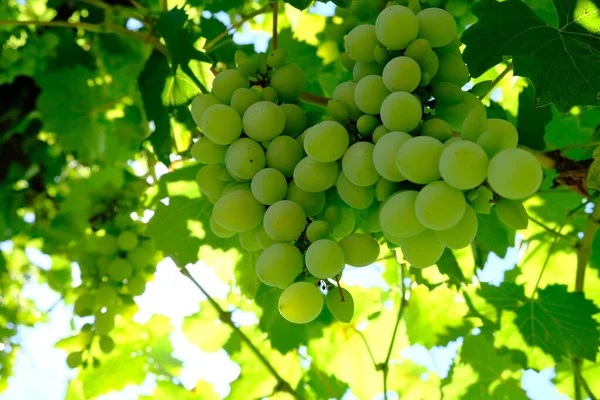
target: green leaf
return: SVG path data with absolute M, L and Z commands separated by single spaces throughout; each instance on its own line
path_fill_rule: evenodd
M 234 8 L 241 8 L 244 4 L 244 0 L 196 0 L 194 1 L 189 1 L 190 4 L 196 3 L 195 6 L 203 6 L 205 11 L 209 11 L 215 13 L 221 11 L 228 11 Z
M 522 303 L 526 301 L 527 299 L 524 293 L 524 287 L 511 282 L 503 282 L 498 286 L 494 286 L 487 283 L 481 283 L 481 287 L 477 293 L 486 300 L 490 304 L 499 310 L 513 310 L 519 307 Z
M 563 362 L 556 365 L 556 377 L 552 380 L 559 392 L 563 393 L 569 396 L 569 398 L 576 398 L 574 390 L 575 385 L 572 360 L 564 358 Z M 591 392 L 594 394 L 600 393 L 600 363 L 595 363 L 587 361 L 584 361 L 581 370 L 581 375 L 589 386 Z
M 285 0 L 285 2 L 300 10 L 303 10 L 307 8 L 311 5 L 312 1 L 313 0 Z
M 592 243 L 591 250 L 590 261 L 590 265 L 591 267 L 596 269 L 596 270 L 600 271 L 600 229 L 596 234 Z
M 465 333 L 470 329 L 470 324 L 463 326 L 468 309 L 464 302 L 456 302 L 457 293 L 444 285 L 439 286 L 431 291 L 424 285 L 420 285 L 411 291 L 410 303 L 406 310 L 405 317 L 408 337 L 411 344 L 420 344 L 429 349 L 435 346 L 446 345 L 452 338 L 447 337 L 449 333 L 458 328 Z
M 332 0 L 334 4 L 335 4 L 339 7 L 344 8 L 349 8 L 352 3 L 352 0 Z
M 183 332 L 191 343 L 199 347 L 205 352 L 212 353 L 220 350 L 229 339 L 232 332 L 232 328 L 220 320 L 218 312 L 210 305 L 208 301 L 204 301 L 200 306 L 200 311 L 192 316 L 185 317 L 182 328 Z
M 590 166 L 588 172 L 587 179 L 586 177 L 586 182 L 588 189 L 593 189 L 600 190 L 600 145 L 594 151 L 593 156 L 594 160 Z
M 491 0 L 484 0 L 474 4 L 470 11 L 478 17 L 478 22 L 465 31 L 461 39 L 467 46 L 464 53 L 464 58 L 473 77 L 478 77 L 490 68 L 501 62 L 503 56 L 512 56 L 516 74 L 530 78 L 536 89 L 536 106 L 554 103 L 561 112 L 567 112 L 573 105 L 600 105 L 600 77 L 596 69 L 600 62 L 600 37 L 598 33 L 598 6 L 591 0 L 553 0 L 559 17 L 559 28 L 548 25 L 521 1 L 513 0 L 498 2 Z
M 544 150 L 546 146 L 544 141 L 545 129 L 546 125 L 552 120 L 552 111 L 550 106 L 541 107 L 535 108 L 535 91 L 533 86 L 529 83 L 519 95 L 518 109 L 517 128 L 519 132 L 519 144 L 537 150 Z
M 200 90 L 193 80 L 179 68 L 175 72 L 169 75 L 166 80 L 164 91 L 162 95 L 163 103 L 168 106 L 175 106 L 188 103 L 193 97 L 200 93 Z
M 551 285 L 538 291 L 538 298 L 531 300 L 516 310 L 517 317 L 515 321 L 528 344 L 539 347 L 559 362 L 563 356 L 576 356 L 593 361 L 595 360 L 600 342 L 598 322 L 594 320 L 593 316 L 600 311 L 592 301 L 585 298 L 583 293 L 568 292 L 566 285 Z
M 451 249 L 446 248 L 443 253 L 441 257 L 436 264 L 440 272 L 441 273 L 447 275 L 451 282 L 454 284 L 466 283 L 467 281 Z
M 478 228 L 477 237 L 479 244 L 483 246 L 488 251 L 492 251 L 501 258 L 505 257 L 508 247 L 514 246 L 515 233 L 504 225 L 495 214 L 477 214 L 478 220 L 479 221 Z
M 165 400 L 198 400 L 196 399 L 216 400 L 220 397 L 214 393 L 213 385 L 203 381 L 199 381 L 193 389 L 189 390 L 181 385 L 177 385 L 169 381 L 158 381 L 155 389 L 152 395 L 148 396 L 142 396 L 139 398 L 146 400 L 158 399 Z
M 348 389 L 348 384 L 338 379 L 333 375 L 329 375 L 312 365 L 310 369 L 303 380 L 299 384 L 297 390 L 300 395 L 304 398 L 327 399 L 335 398 L 336 399 L 342 398 Z
M 245 250 L 241 250 L 241 257 L 238 261 L 235 267 L 234 273 L 236 285 L 240 288 L 242 292 L 247 298 L 251 299 L 255 297 L 261 285 L 261 283 L 256 274 L 255 270 L 256 262 L 260 252 L 250 252 Z
M 585 145 L 589 143 L 597 133 L 598 122 L 600 119 L 600 107 L 587 107 L 579 110 L 579 112 L 562 116 L 557 115 L 547 124 L 546 129 L 545 140 L 549 148 L 554 149 L 558 149 L 569 146 Z M 582 160 L 590 158 L 593 148 L 592 146 L 584 147 L 565 150 L 562 154 L 569 158 L 577 160 Z

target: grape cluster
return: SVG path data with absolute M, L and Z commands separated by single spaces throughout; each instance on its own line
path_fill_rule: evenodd
M 192 156 L 204 165 L 197 173 L 197 182 L 203 194 L 214 204 L 209 227 L 218 237 L 229 238 L 237 234 L 243 249 L 260 252 L 256 264 L 256 274 L 264 284 L 283 289 L 279 299 L 279 312 L 292 323 L 308 323 L 318 317 L 325 304 L 339 321 L 350 322 L 354 308 L 352 295 L 338 284 L 345 265 L 360 267 L 372 264 L 380 254 L 379 238 L 401 248 L 407 262 L 420 269 L 437 263 L 445 248 L 464 248 L 474 239 L 478 226 L 476 212 L 489 213 L 493 203 L 500 219 L 515 229 L 527 224 L 527 215 L 519 200 L 532 195 L 541 184 L 542 170 L 533 155 L 517 147 L 518 133 L 506 120 L 488 119 L 479 98 L 460 89 L 471 78 L 460 53 L 455 20 L 447 11 L 432 7 L 415 14 L 409 8 L 395 4 L 382 10 L 374 25 L 358 25 L 347 35 L 342 62 L 352 71 L 354 80 L 338 84 L 327 106 L 328 115 L 320 122 L 307 128 L 306 114 L 295 102 L 302 90 L 303 77 L 301 69 L 286 61 L 281 49 L 256 58 L 236 56 L 238 69 L 225 70 L 216 76 L 211 94 L 201 94 L 192 101 L 192 113 L 204 134 L 192 147 Z
M 80 257 L 79 264 L 83 284 L 79 287 L 73 313 L 81 317 L 94 316 L 94 322 L 83 326 L 81 333 L 81 349 L 68 354 L 67 363 L 72 369 L 82 365 L 87 366 L 90 362 L 94 365 L 98 364 L 98 359 L 93 357 L 93 343 L 96 339 L 101 352 L 109 353 L 114 347 L 114 342 L 109 335 L 115 325 L 115 317 L 134 304 L 133 297 L 144 293 L 147 281 L 152 278 L 157 260 L 155 256 L 156 251 L 154 241 L 141 235 L 143 224 L 134 222 L 128 215 L 119 214 L 111 225 L 90 234 L 83 240 L 84 245 L 82 251 L 86 258 Z

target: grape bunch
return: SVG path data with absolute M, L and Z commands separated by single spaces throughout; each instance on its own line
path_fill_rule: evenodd
M 339 84 L 327 106 L 328 115 L 320 122 L 308 127 L 306 115 L 297 103 L 304 81 L 301 68 L 286 62 L 282 49 L 252 57 L 237 54 L 237 69 L 222 71 L 214 80 L 212 94 L 201 94 L 192 101 L 192 115 L 204 134 L 191 148 L 192 156 L 203 165 L 196 175 L 201 192 L 214 204 L 209 223 L 213 234 L 226 239 L 236 235 L 245 250 L 259 252 L 255 268 L 258 278 L 266 285 L 283 289 L 277 306 L 284 319 L 299 324 L 311 322 L 320 315 L 325 304 L 337 320 L 350 322 L 355 308 L 351 294 L 338 283 L 346 265 L 362 267 L 372 264 L 379 257 L 381 240 L 401 249 L 405 260 L 416 269 L 435 265 L 446 248 L 457 249 L 469 245 L 477 233 L 477 213 L 490 213 L 492 204 L 501 221 L 518 230 L 527 225 L 527 214 L 519 201 L 535 193 L 541 183 L 542 170 L 534 156 L 517 147 L 518 131 L 506 120 L 488 119 L 483 105 L 476 96 L 460 89 L 471 77 L 460 52 L 455 20 L 447 11 L 432 7 L 415 14 L 405 6 L 393 5 L 382 10 L 374 25 L 358 25 L 346 37 L 342 63 L 352 71 L 353 80 Z
M 84 325 L 80 333 L 82 348 L 67 355 L 67 364 L 72 368 L 92 363 L 97 367 L 98 359 L 93 356 L 93 344 L 96 339 L 101 352 L 108 353 L 114 348 L 114 342 L 109 335 L 115 325 L 115 317 L 119 314 L 126 312 L 127 308 L 135 304 L 133 298 L 144 293 L 147 281 L 151 279 L 155 271 L 157 260 L 154 241 L 141 235 L 144 225 L 131 219 L 129 215 L 117 214 L 113 223 L 86 236 L 83 241 L 84 245 L 78 258 L 82 282 L 77 291 L 77 298 L 74 304 L 74 313 L 81 317 L 94 316 L 94 323 Z

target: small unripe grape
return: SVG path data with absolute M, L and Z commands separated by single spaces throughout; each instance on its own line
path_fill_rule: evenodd
M 119 234 L 118 239 L 118 244 L 120 249 L 124 251 L 130 251 L 137 247 L 138 243 L 138 239 L 137 235 L 133 232 L 129 231 L 124 231 Z

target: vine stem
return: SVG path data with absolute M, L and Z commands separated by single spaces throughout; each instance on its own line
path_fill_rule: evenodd
M 242 340 L 250 349 L 258 359 L 267 369 L 277 381 L 276 387 L 280 390 L 288 393 L 297 399 L 303 399 L 291 386 L 286 380 L 281 377 L 277 371 L 266 358 L 263 354 L 240 328 L 235 325 L 231 319 L 230 313 L 224 310 L 217 302 L 200 284 L 191 274 L 187 268 L 184 267 L 180 269 L 180 273 L 191 281 L 203 294 L 219 314 L 221 320 L 228 325 L 239 335 Z
M 600 146 L 600 141 L 594 141 L 592 142 L 572 145 L 563 147 L 559 149 L 561 152 L 573 149 Z
M 379 366 L 382 372 L 383 378 L 383 388 L 384 400 L 387 400 L 387 381 L 389 370 L 389 361 L 390 361 L 399 326 L 404 314 L 406 307 L 407 303 L 406 296 L 406 289 L 404 282 L 404 268 L 405 268 L 404 264 L 400 264 L 399 278 L 400 288 L 400 303 L 397 316 L 386 357 L 384 362 Z
M 144 15 L 139 12 L 148 12 L 148 9 L 138 7 L 139 3 L 137 4 L 132 3 L 135 9 L 125 6 L 108 4 L 101 0 L 78 0 L 79 2 L 91 5 L 92 6 L 103 9 L 108 12 L 113 10 L 117 10 L 130 17 L 138 20 L 148 28 L 149 28 L 149 25 L 145 19 Z
M 585 273 L 586 269 L 591 253 L 591 249 L 594 239 L 600 228 L 600 198 L 594 202 L 594 210 L 590 215 L 583 233 L 583 236 L 579 243 L 577 251 L 577 264 L 575 282 L 575 292 L 584 293 Z M 583 360 L 578 357 L 573 357 L 572 362 L 574 378 L 574 384 L 575 400 L 583 400 L 582 385 L 591 398 L 593 398 L 589 387 L 583 378 L 582 371 Z
M 231 30 L 236 29 L 243 25 L 247 21 L 261 14 L 271 11 L 271 6 L 272 5 L 268 4 L 263 7 L 252 12 L 244 16 L 238 21 L 232 24 L 214 38 L 205 44 L 204 48 L 206 52 L 207 51 L 217 44 L 220 40 L 227 36 Z
M 494 79 L 491 86 L 486 93 L 485 93 L 478 98 L 482 101 L 487 95 L 491 93 L 494 89 L 500 82 L 509 72 L 513 70 L 513 64 L 508 64 L 506 68 Z
M 326 97 L 307 92 L 305 92 L 300 95 L 299 99 L 304 102 L 315 105 L 323 107 L 326 107 L 328 102 L 330 99 Z
M 554 230 L 547 225 L 543 222 L 538 220 L 535 218 L 531 216 L 529 216 L 529 220 L 530 220 L 547 231 L 553 235 L 562 237 L 563 239 L 567 239 L 574 238 L 567 235 Z
M 273 20 L 272 25 L 272 50 L 275 50 L 277 48 L 278 40 L 278 17 L 279 1 L 277 0 L 272 2 L 272 9 L 273 17 L 272 15 Z

